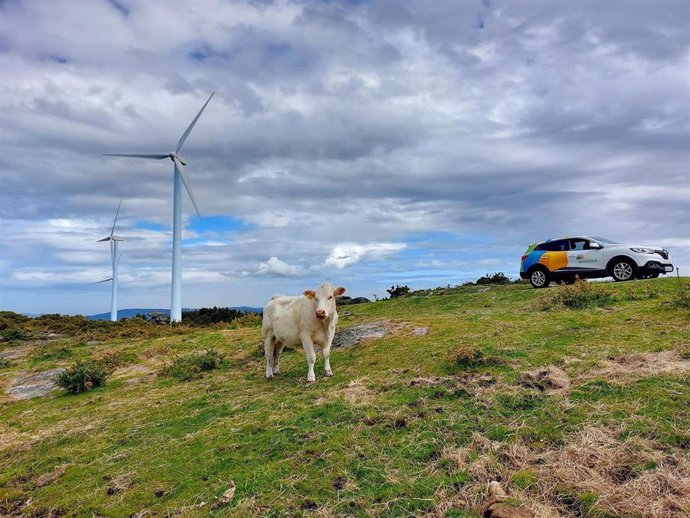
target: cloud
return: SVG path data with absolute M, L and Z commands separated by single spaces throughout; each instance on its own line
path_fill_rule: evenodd
M 406 248 L 406 243 L 372 243 L 366 244 L 348 243 L 344 243 L 333 248 L 329 256 L 324 263 L 327 266 L 332 266 L 338 269 L 342 269 L 346 267 L 362 261 L 371 261 L 380 260 L 390 255 L 400 252 Z
M 110 270 L 109 246 L 94 242 L 108 234 L 119 199 L 124 200 L 120 216 L 122 289 L 138 307 L 144 300 L 163 308 L 169 299 L 172 168 L 169 162 L 103 157 L 101 153 L 170 151 L 212 90 L 217 92 L 181 150 L 188 162 L 186 169 L 202 214 L 244 223 L 226 228 L 197 225 L 190 202 L 184 197 L 183 298 L 184 306 L 260 304 L 276 291 L 296 292 L 331 275 L 368 295 L 403 280 L 412 287 L 463 282 L 495 270 L 516 277 L 520 256 L 529 242 L 562 234 L 589 233 L 629 242 L 666 243 L 682 272 L 690 269 L 687 134 L 690 118 L 688 2 L 669 0 L 661 10 L 654 2 L 503 2 L 411 1 L 341 2 L 199 0 L 192 5 L 114 0 L 107 2 L 4 2 L 1 9 L 0 152 L 3 182 L 0 198 L 0 308 L 30 311 L 39 303 L 54 311 L 87 311 L 109 299 L 78 291 L 76 285 Z
M 257 275 L 270 275 L 284 277 L 296 276 L 302 271 L 299 267 L 289 264 L 281 260 L 277 257 L 273 256 L 266 261 L 260 264 L 257 270 Z

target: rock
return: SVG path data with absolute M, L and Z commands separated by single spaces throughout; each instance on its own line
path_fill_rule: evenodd
M 418 327 L 420 328 L 416 328 L 412 331 L 412 335 L 418 336 L 422 336 L 427 334 L 428 332 L 428 327 Z
M 145 320 L 154 324 L 160 325 L 169 324 L 170 322 L 170 318 L 167 314 L 159 312 L 150 312 L 145 315 Z
M 24 400 L 43 396 L 57 388 L 56 379 L 66 369 L 62 368 L 48 370 L 30 374 L 26 374 L 15 379 L 5 393 L 12 396 L 16 399 Z
M 337 305 L 348 305 L 366 303 L 372 302 L 365 297 L 358 297 L 352 298 L 348 296 L 342 296 L 336 298 Z
M 35 481 L 36 487 L 43 487 L 48 485 L 59 478 L 64 474 L 66 470 L 66 466 L 60 466 L 50 472 L 45 474 L 38 477 Z
M 340 331 L 336 332 L 332 344 L 333 348 L 349 347 L 358 344 L 364 340 L 375 338 L 380 338 L 388 334 L 388 329 L 381 323 L 372 323 L 368 324 L 364 324 Z

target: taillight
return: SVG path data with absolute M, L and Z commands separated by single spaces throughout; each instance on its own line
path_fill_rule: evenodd
M 521 262 L 522 262 L 528 257 L 527 255 L 523 255 L 521 258 Z

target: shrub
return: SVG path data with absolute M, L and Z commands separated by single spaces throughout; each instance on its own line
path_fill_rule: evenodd
M 570 285 L 563 284 L 554 289 L 550 290 L 540 298 L 539 304 L 542 310 L 571 308 L 569 309 L 579 309 L 591 307 L 600 307 L 609 305 L 615 301 L 615 297 L 610 293 L 585 281 L 578 280 L 574 284 Z
M 255 313 L 248 313 L 236 318 L 231 322 L 229 327 L 232 329 L 240 328 L 255 327 L 260 327 L 262 324 L 262 315 Z
M 401 286 L 397 285 L 395 286 L 391 286 L 391 288 L 386 290 L 389 294 L 390 298 L 396 298 L 401 297 L 408 294 L 410 290 L 411 289 L 407 286 Z
M 201 378 L 205 372 L 218 368 L 224 363 L 224 357 L 221 353 L 214 349 L 208 349 L 210 350 L 200 351 L 184 356 L 176 356 L 173 360 L 171 364 L 165 366 L 160 373 L 160 375 L 174 377 L 184 381 L 188 381 Z
M 4 358 L 0 358 L 0 368 L 8 368 L 12 366 L 12 362 L 8 359 Z
M 498 284 L 502 285 L 503 284 L 510 284 L 510 279 L 502 272 L 498 272 L 491 275 L 487 274 L 477 279 L 476 283 L 477 285 Z
M 229 323 L 248 314 L 242 311 L 234 309 L 213 307 L 214 308 L 202 308 L 195 310 L 185 311 L 182 315 L 182 319 L 183 323 L 195 326 L 206 326 L 222 322 Z
M 104 367 L 94 360 L 87 360 L 85 361 L 79 361 L 58 376 L 56 381 L 57 385 L 65 389 L 72 394 L 77 394 L 85 392 L 104 385 L 109 374 Z
M 1 331 L 2 339 L 4 341 L 14 341 L 25 340 L 29 337 L 27 333 L 23 330 L 17 327 L 8 327 Z

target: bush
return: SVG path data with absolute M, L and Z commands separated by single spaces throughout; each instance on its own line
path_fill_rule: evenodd
M 477 279 L 476 284 L 479 285 L 497 284 L 501 285 L 510 283 L 510 279 L 502 272 L 498 272 L 491 275 L 487 274 Z
M 570 285 L 563 284 L 554 289 L 550 290 L 539 299 L 539 305 L 542 310 L 557 309 L 579 309 L 591 307 L 598 307 L 607 306 L 614 302 L 615 298 L 612 294 L 597 286 L 595 286 L 585 281 L 578 280 L 574 284 Z
M 388 292 L 391 299 L 401 297 L 408 294 L 410 292 L 410 288 L 407 286 L 401 286 L 395 285 L 397 286 L 391 286 L 391 288 L 386 290 Z
M 14 341 L 25 340 L 29 337 L 25 331 L 19 328 L 15 327 L 9 327 L 1 331 L 2 341 Z
M 104 367 L 94 360 L 87 360 L 85 361 L 79 361 L 58 376 L 56 381 L 57 385 L 65 389 L 72 394 L 77 394 L 85 392 L 104 385 L 109 374 Z
M 214 307 L 212 308 L 201 308 L 197 310 L 186 311 L 182 315 L 182 319 L 183 323 L 195 326 L 206 326 L 219 323 L 230 323 L 249 314 L 239 310 L 228 308 L 222 308 Z
M 224 363 L 224 357 L 221 353 L 214 349 L 200 351 L 184 356 L 177 356 L 173 359 L 172 363 L 164 367 L 159 375 L 174 377 L 184 381 L 188 381 L 201 378 L 205 372 L 218 368 Z
M 229 327 L 232 329 L 252 327 L 260 327 L 262 324 L 262 315 L 255 313 L 248 313 L 236 318 L 231 322 Z
M 8 359 L 4 358 L 0 358 L 0 368 L 8 368 L 12 366 L 13 365 L 11 361 Z

